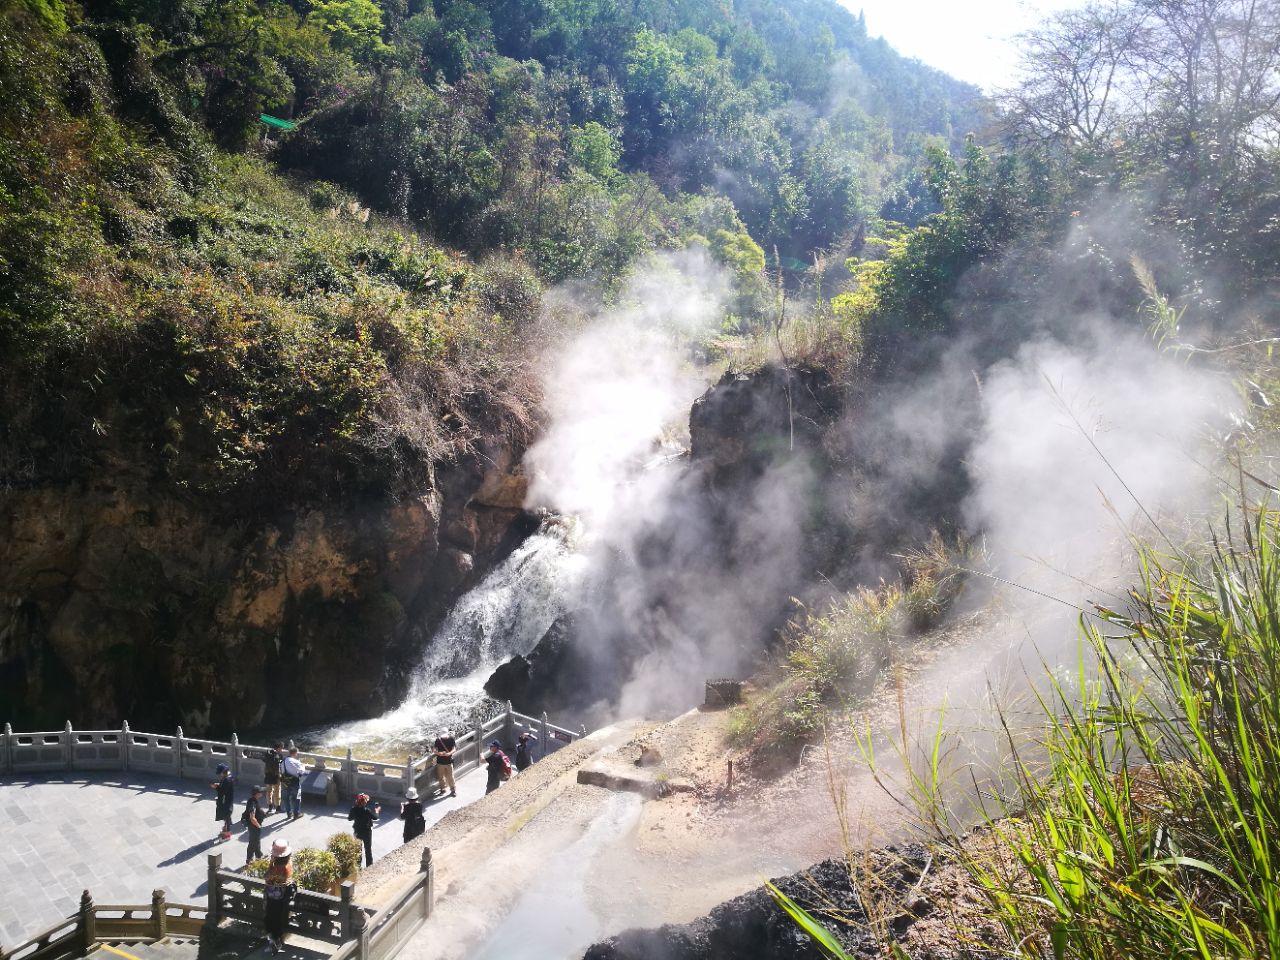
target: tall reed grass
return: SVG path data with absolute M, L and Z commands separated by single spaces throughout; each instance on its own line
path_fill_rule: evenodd
M 1170 563 L 1148 551 L 1144 556 L 1142 581 L 1126 609 L 1100 610 L 1098 620 L 1085 623 L 1075 685 L 1053 681 L 1041 701 L 1048 722 L 1038 749 L 1010 732 L 1016 787 L 989 810 L 995 844 L 978 845 L 948 838 L 1008 939 L 1001 947 L 1011 956 L 1094 960 L 1192 958 L 1280 958 L 1280 888 L 1276 874 L 1280 838 L 1280 514 L 1260 509 L 1240 534 L 1215 543 L 1207 561 Z M 915 785 L 936 796 L 941 786 L 926 773 Z

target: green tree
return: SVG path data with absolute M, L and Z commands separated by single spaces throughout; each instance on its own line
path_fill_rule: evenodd
M 590 120 L 585 126 L 569 128 L 570 152 L 575 165 L 598 180 L 609 180 L 616 172 L 617 164 L 621 154 L 621 146 L 617 136 L 601 124 Z
M 387 50 L 382 40 L 382 10 L 374 0 L 310 0 L 312 8 L 309 16 L 321 24 L 329 34 L 334 47 L 366 60 Z

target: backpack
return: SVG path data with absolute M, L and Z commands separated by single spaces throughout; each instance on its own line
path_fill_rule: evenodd
M 512 765 L 510 759 L 504 752 L 499 751 L 503 764 L 502 780 L 509 780 L 513 774 Z

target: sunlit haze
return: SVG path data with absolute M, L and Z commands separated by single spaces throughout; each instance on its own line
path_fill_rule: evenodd
M 868 35 L 883 36 L 899 53 L 917 58 L 958 78 L 978 85 L 988 92 L 1012 82 L 1017 61 L 1016 36 L 1035 24 L 1042 16 L 1055 10 L 1081 5 L 1082 0 L 980 0 L 976 2 L 957 2 L 953 0 L 840 0 L 852 12 L 865 11 Z

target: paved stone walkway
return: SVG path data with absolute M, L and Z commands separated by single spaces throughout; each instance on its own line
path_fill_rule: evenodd
M 216 840 L 213 791 L 197 782 L 135 773 L 106 772 L 33 774 L 0 776 L 0 945 L 7 949 L 76 912 L 82 891 L 88 889 L 98 904 L 148 904 L 154 889 L 163 889 L 172 902 L 204 904 L 207 896 L 207 853 L 223 852 L 223 867 L 238 868 L 245 862 L 246 836 L 237 821 L 231 841 Z M 277 837 L 286 837 L 294 848 L 323 846 L 331 834 L 350 831 L 346 803 L 330 808 L 304 797 L 302 819 L 291 822 L 276 814 L 264 822 L 263 850 Z M 425 808 L 428 828 L 446 814 L 483 796 L 485 779 L 474 772 L 458 780 L 459 798 L 438 800 Z M 398 802 L 385 803 L 374 833 L 374 852 L 377 857 L 400 845 L 402 833 Z M 238 820 L 249 785 L 239 783 L 236 790 L 237 809 L 232 821 Z

